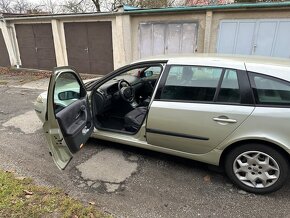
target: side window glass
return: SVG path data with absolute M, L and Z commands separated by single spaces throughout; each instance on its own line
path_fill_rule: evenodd
M 251 80 L 251 85 L 253 89 L 255 95 L 256 101 L 259 104 L 265 104 L 284 105 L 290 105 L 290 83 L 285 81 L 268 76 L 252 73 L 250 74 Z
M 132 69 L 131 69 L 127 71 L 122 74 L 124 77 L 124 75 L 127 76 L 127 75 L 130 76 L 145 78 L 146 78 L 150 77 L 155 78 L 153 77 L 158 78 L 162 70 L 162 67 L 160 66 L 154 66 L 150 67 L 139 67 Z
M 213 100 L 217 87 L 219 81 L 222 73 L 222 69 L 221 68 L 193 66 L 172 66 L 169 71 L 165 86 L 161 94 L 161 99 L 183 100 L 192 101 L 213 101 Z
M 151 67 L 150 67 L 144 70 L 142 74 L 142 77 L 145 78 L 153 79 L 156 78 L 156 80 L 159 76 L 161 72 L 162 68 L 159 66 L 153 66 Z
M 83 91 L 79 82 L 73 74 L 68 72 L 69 73 L 62 73 L 56 80 L 54 92 L 54 101 L 55 113 L 57 113 L 63 109 L 77 100 L 85 96 L 81 96 L 86 92 Z
M 239 87 L 237 74 L 236 70 L 226 69 L 219 93 L 218 95 L 217 102 L 236 103 L 240 103 L 240 98 L 241 100 Z

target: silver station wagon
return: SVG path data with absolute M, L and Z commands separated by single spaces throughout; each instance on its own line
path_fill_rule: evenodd
M 64 169 L 71 159 L 74 153 L 78 152 L 90 137 L 148 149 L 195 160 L 223 167 L 228 177 L 239 187 L 249 192 L 264 194 L 278 190 L 287 181 L 289 166 L 290 142 L 290 60 L 253 57 L 207 55 L 192 56 L 165 56 L 132 63 L 116 70 L 100 79 L 91 81 L 84 84 L 77 72 L 69 67 L 55 68 L 50 80 L 48 92 L 40 95 L 35 104 L 35 110 L 44 123 L 43 127 L 48 141 L 50 152 L 56 164 L 60 169 Z

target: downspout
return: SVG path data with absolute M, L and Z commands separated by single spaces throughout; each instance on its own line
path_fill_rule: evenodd
M 17 69 L 20 68 L 20 62 L 19 57 L 17 53 L 18 53 L 16 49 L 16 41 L 14 35 L 16 35 L 14 30 L 15 29 L 11 27 L 11 26 L 7 24 L 5 17 L 4 18 L 3 14 L 0 14 L 0 19 L 5 25 L 8 31 L 9 37 L 10 38 L 13 50 L 13 53 L 16 60 L 16 67 Z

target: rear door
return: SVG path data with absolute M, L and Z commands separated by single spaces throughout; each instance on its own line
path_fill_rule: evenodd
M 79 76 L 74 70 L 67 67 L 55 68 L 55 69 L 51 77 L 48 92 L 46 113 L 46 119 L 43 127 L 45 132 L 46 138 L 48 142 L 50 153 L 55 163 L 60 169 L 64 169 L 72 158 L 73 154 L 80 150 L 89 138 L 93 130 L 93 126 L 91 113 L 87 93 Z
M 146 135 L 148 143 L 167 148 L 195 154 L 201 154 L 206 153 L 218 146 L 222 141 L 244 122 L 255 108 L 247 103 L 251 97 L 248 93 L 244 92 L 245 87 L 248 80 L 245 72 L 241 72 L 233 69 L 226 69 L 214 67 L 171 65 L 166 68 L 165 73 L 161 79 L 159 90 L 150 108 L 147 121 Z

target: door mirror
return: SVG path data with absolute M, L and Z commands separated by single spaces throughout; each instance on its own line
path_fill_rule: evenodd
M 144 74 L 145 77 L 149 77 L 153 76 L 153 71 L 145 71 Z
M 63 91 L 65 92 L 60 92 L 58 95 L 59 100 L 68 100 L 75 99 L 79 99 L 80 95 L 80 93 L 73 91 Z

